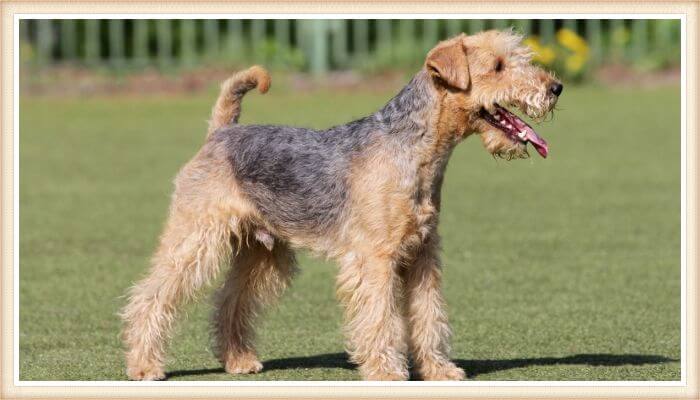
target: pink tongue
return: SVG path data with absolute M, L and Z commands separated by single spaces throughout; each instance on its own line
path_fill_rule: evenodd
M 529 125 L 513 114 L 511 114 L 513 118 L 512 122 L 518 132 L 526 131 L 525 137 L 521 138 L 523 141 L 530 142 L 535 148 L 538 153 L 544 158 L 546 158 L 548 153 L 548 147 L 547 142 L 536 133 Z
M 529 141 L 535 148 L 538 153 L 544 158 L 546 158 L 548 153 L 548 146 L 545 140 L 538 135 L 533 129 L 528 126 L 526 129 L 526 133 L 525 140 Z

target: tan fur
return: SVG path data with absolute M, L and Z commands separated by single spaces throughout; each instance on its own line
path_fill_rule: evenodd
M 208 130 L 208 136 L 221 127 L 233 122 L 237 122 L 241 111 L 241 99 L 245 93 L 252 89 L 257 87 L 260 93 L 264 94 L 268 91 L 271 83 L 270 77 L 267 71 L 263 68 L 256 65 L 235 74 L 229 78 L 221 85 L 220 94 L 213 108 Z
M 467 90 L 469 87 L 470 79 L 469 68 L 466 56 L 466 49 L 462 45 L 465 35 L 463 34 L 449 41 L 442 42 L 428 53 L 425 64 L 426 68 L 436 76 L 447 84 L 461 90 Z
M 491 31 L 471 36 L 461 35 L 441 43 L 429 53 L 424 67 L 436 82 L 431 90 L 438 101 L 417 118 L 426 123 L 426 134 L 409 156 L 393 153 L 385 143 L 377 142 L 352 161 L 347 206 L 336 225 L 320 236 L 309 232 L 281 232 L 270 226 L 240 190 L 227 162 L 226 149 L 210 140 L 177 176 L 170 213 L 148 276 L 131 289 L 129 303 L 121 313 L 125 323 L 123 335 L 127 350 L 127 376 L 137 380 L 164 379 L 164 345 L 178 308 L 216 275 L 222 265 L 231 266 L 224 286 L 219 290 L 214 325 L 217 341 L 217 353 L 228 373 L 254 373 L 262 370 L 254 346 L 254 321 L 264 306 L 278 298 L 290 282 L 296 268 L 292 248 L 302 247 L 338 261 L 337 295 L 345 309 L 347 350 L 365 380 L 404 380 L 408 378 L 408 358 L 411 354 L 421 377 L 427 380 L 460 380 L 466 376 L 449 358 L 450 332 L 441 291 L 441 268 L 437 229 L 443 173 L 453 147 L 472 133 L 480 134 L 488 152 L 511 159 L 525 155 L 525 146 L 514 142 L 478 118 L 478 111 L 497 102 L 510 101 L 532 117 L 543 117 L 556 102 L 544 93 L 553 76 L 529 65 L 529 53 L 514 34 Z M 269 76 L 261 67 L 253 67 L 228 78 L 212 111 L 209 133 L 239 118 L 241 94 L 257 86 L 263 94 L 269 86 Z M 493 68 L 499 60 L 507 65 L 507 73 L 499 74 Z

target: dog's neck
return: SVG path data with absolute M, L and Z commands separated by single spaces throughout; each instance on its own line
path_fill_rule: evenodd
M 425 70 L 420 70 L 406 86 L 379 111 L 374 114 L 374 118 L 380 122 L 383 131 L 393 139 L 398 146 L 404 148 L 415 162 L 418 169 L 417 173 L 423 177 L 417 181 L 423 186 L 419 191 L 430 195 L 439 207 L 439 192 L 447 162 L 457 141 L 454 135 L 448 132 L 441 132 L 439 120 L 442 112 L 450 112 L 442 109 L 443 94 L 435 86 L 432 76 Z
M 380 110 L 374 114 L 375 121 L 380 123 L 382 131 L 403 143 L 412 146 L 412 151 L 416 151 L 415 146 L 431 149 L 436 157 L 441 157 L 449 154 L 455 145 L 464 137 L 463 132 L 458 132 L 458 127 L 443 123 L 447 114 L 453 113 L 458 110 L 443 109 L 446 89 L 439 89 L 436 85 L 432 76 L 423 68 L 413 78 L 409 83 Z
M 430 128 L 431 112 L 437 99 L 435 91 L 430 82 L 430 77 L 422 69 L 409 83 L 380 110 L 374 114 L 375 119 L 381 124 L 384 131 L 391 135 L 396 135 L 398 139 L 410 141 L 425 135 Z

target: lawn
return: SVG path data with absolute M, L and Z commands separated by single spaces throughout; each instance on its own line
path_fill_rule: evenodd
M 550 143 L 550 157 L 506 162 L 489 157 L 476 138 L 467 139 L 452 155 L 445 181 L 440 231 L 443 237 L 446 297 L 453 331 L 453 357 L 474 380 L 680 380 L 680 88 L 631 89 L 585 86 L 566 88 L 554 120 L 536 128 Z M 22 96 L 20 120 L 20 380 L 125 380 L 117 312 L 124 303 L 124 291 L 145 272 L 166 214 L 173 177 L 181 165 L 196 152 L 202 141 L 214 93 L 193 95 L 68 98 Z M 269 311 L 259 325 L 258 350 L 266 369 L 258 375 L 238 377 L 225 374 L 209 349 L 209 300 L 189 305 L 172 338 L 167 365 L 171 380 L 357 380 L 360 376 L 345 358 L 340 313 L 334 294 L 334 265 L 301 254 L 301 273 L 277 307 Z M 299 93 L 275 87 L 265 96 L 249 94 L 245 102 L 241 121 L 328 127 L 374 111 L 391 97 L 392 91 L 349 90 L 339 95 L 329 90 Z

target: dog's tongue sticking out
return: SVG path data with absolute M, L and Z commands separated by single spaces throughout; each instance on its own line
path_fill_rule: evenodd
M 517 116 L 499 105 L 496 105 L 497 126 L 508 133 L 525 143 L 531 143 L 538 153 L 544 158 L 546 158 L 548 154 L 548 146 L 546 141 L 536 133 L 534 129 Z
M 536 132 L 530 128 L 530 132 L 527 137 L 527 139 L 535 148 L 538 153 L 544 158 L 546 158 L 548 154 L 548 147 L 546 142 L 542 137 L 538 136 Z
M 548 146 L 546 141 L 535 132 L 533 128 L 516 116 L 514 122 L 514 126 L 521 124 L 523 126 L 518 127 L 518 137 L 523 141 L 531 143 L 538 153 L 544 158 L 546 158 L 548 154 Z

